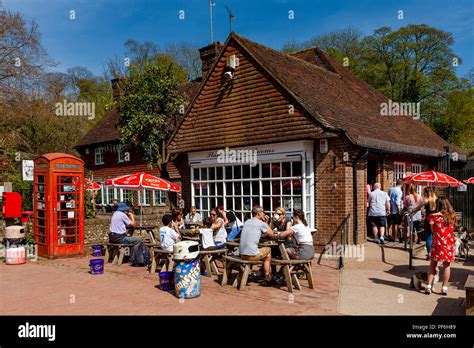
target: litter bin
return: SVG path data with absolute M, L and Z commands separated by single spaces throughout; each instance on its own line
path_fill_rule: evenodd
M 173 247 L 173 258 L 175 261 L 175 292 L 177 297 L 186 299 L 191 298 L 199 297 L 201 293 L 201 280 L 200 269 L 199 246 L 198 242 L 192 241 L 183 241 L 176 243 Z
M 24 226 L 13 225 L 6 227 L 5 232 L 4 245 L 5 243 L 6 264 L 10 265 L 23 264 L 26 262 L 26 252 L 25 245 L 26 243 Z

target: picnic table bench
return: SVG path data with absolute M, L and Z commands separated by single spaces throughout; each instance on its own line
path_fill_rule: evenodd
M 114 265 L 120 266 L 123 262 L 124 257 L 127 251 L 129 256 L 131 253 L 129 248 L 134 248 L 135 244 L 123 243 L 114 243 L 106 242 L 101 245 L 105 245 L 105 262 L 107 263 L 111 262 Z M 112 258 L 112 261 L 109 260 Z
M 311 260 L 290 259 L 290 258 L 283 244 L 280 244 L 279 248 L 281 253 L 282 259 L 272 259 L 271 261 L 272 265 L 279 266 L 283 273 L 287 286 L 289 292 L 293 292 L 293 285 L 297 290 L 301 290 L 301 286 L 298 279 L 298 275 L 305 275 L 310 289 L 314 289 L 313 281 L 311 264 Z
M 173 252 L 162 249 L 161 245 L 158 243 L 144 243 L 149 249 L 150 261 L 149 273 L 154 274 L 158 265 L 163 261 L 165 262 L 159 271 L 172 271 L 174 266 L 173 256 Z
M 234 287 L 239 286 L 239 290 L 244 290 L 247 284 L 248 278 L 250 274 L 251 269 L 253 265 L 264 265 L 262 260 L 257 261 L 249 260 L 244 260 L 237 256 L 225 256 L 224 271 L 223 276 L 221 282 L 221 286 L 227 285 L 228 280 L 230 277 L 232 269 L 237 269 L 239 272 L 232 285 Z
M 212 278 L 213 273 L 214 274 L 218 277 L 219 273 L 216 263 L 216 260 L 220 258 L 224 259 L 224 258 L 227 254 L 227 249 L 223 248 L 225 249 L 205 250 L 200 250 L 199 253 L 204 264 L 206 266 L 207 276 Z

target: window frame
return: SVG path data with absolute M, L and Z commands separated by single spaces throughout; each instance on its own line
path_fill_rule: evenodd
M 105 164 L 105 151 L 103 147 L 96 147 L 95 149 L 94 164 L 97 165 L 101 165 Z M 97 160 L 98 156 L 98 154 L 101 160 L 99 163 Z
M 258 199 L 258 203 L 268 209 L 272 208 L 272 211 L 265 211 L 270 214 L 277 206 L 284 206 L 289 212 L 294 209 L 297 200 L 298 207 L 304 210 L 310 227 L 314 228 L 316 215 L 314 203 L 315 199 L 314 182 L 314 170 L 312 170 L 312 158 L 307 158 L 303 153 L 301 155 L 257 162 L 258 176 L 255 175 L 253 166 L 249 168 L 249 178 L 244 178 L 244 167 L 249 164 L 214 164 L 208 165 L 190 164 L 191 188 L 191 205 L 196 206 L 198 211 L 204 218 L 208 216 L 210 210 L 214 205 L 222 202 L 225 210 L 229 210 L 228 199 L 240 220 L 251 213 L 251 208 L 254 203 L 254 198 Z M 263 168 L 267 164 L 270 168 L 268 177 L 263 177 Z M 300 175 L 293 176 L 293 171 L 296 166 L 292 163 L 297 163 L 301 166 L 297 168 Z M 263 186 L 270 181 L 268 194 L 263 192 Z M 284 194 L 283 185 L 289 182 L 289 192 Z M 294 186 L 299 179 L 299 193 L 295 193 Z M 221 179 L 218 179 L 218 168 L 222 168 L 223 175 Z M 209 180 L 209 174 L 211 170 L 215 171 L 214 179 Z M 235 179 L 236 167 L 240 167 L 240 175 Z M 278 193 L 273 193 L 275 183 L 279 184 Z M 218 194 L 217 185 L 222 186 L 222 195 Z M 286 166 L 291 172 L 283 175 L 283 170 Z M 240 209 L 235 209 L 237 200 L 240 199 Z M 273 173 L 274 165 L 278 168 L 279 174 Z M 236 193 L 236 184 L 240 185 L 240 193 Z M 245 190 L 246 182 L 250 183 L 247 194 Z M 216 185 L 212 195 L 210 185 Z M 231 178 L 226 177 L 227 172 L 231 174 Z M 202 179 L 204 170 L 206 179 Z M 203 194 L 203 187 L 208 187 Z M 258 193 L 254 193 L 254 189 L 258 189 Z M 228 190 L 227 185 L 232 185 Z M 289 202 L 289 206 L 283 203 Z

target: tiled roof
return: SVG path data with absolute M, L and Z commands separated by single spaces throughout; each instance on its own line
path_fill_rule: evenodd
M 398 146 L 400 152 L 415 153 L 436 156 L 444 152 L 443 146 L 448 144 L 433 131 L 421 121 L 407 116 L 380 116 L 381 102 L 388 102 L 388 99 L 340 65 L 329 56 L 317 48 L 302 51 L 291 55 L 287 55 L 254 42 L 235 34 L 230 35 L 263 67 L 320 123 L 329 129 L 343 130 L 355 144 L 391 151 Z
M 118 126 L 120 117 L 117 106 L 115 106 L 105 114 L 101 120 L 82 137 L 76 145 L 78 147 L 92 144 L 116 141 L 119 139 L 119 131 Z M 184 84 L 178 87 L 178 91 L 183 94 L 187 101 L 191 101 L 200 86 L 200 81 L 195 80 Z

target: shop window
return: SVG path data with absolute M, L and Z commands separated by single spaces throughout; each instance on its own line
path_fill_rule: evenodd
M 260 163 L 253 167 L 248 165 L 222 166 L 216 166 L 205 168 L 191 168 L 192 180 L 192 199 L 191 204 L 196 206 L 199 212 L 205 217 L 209 214 L 208 210 L 218 204 L 224 204 L 224 209 L 235 211 L 237 216 L 245 219 L 251 216 L 251 210 L 254 205 L 262 205 L 267 213 L 272 212 L 276 207 L 281 206 L 290 211 L 295 208 L 304 209 L 307 216 L 314 216 L 312 209 L 312 200 L 314 203 L 314 190 L 310 193 L 309 188 L 314 187 L 311 183 L 313 173 L 306 169 L 311 169 L 311 165 L 297 160 L 289 160 L 285 161 Z M 315 223 L 309 219 L 308 222 L 311 226 Z

